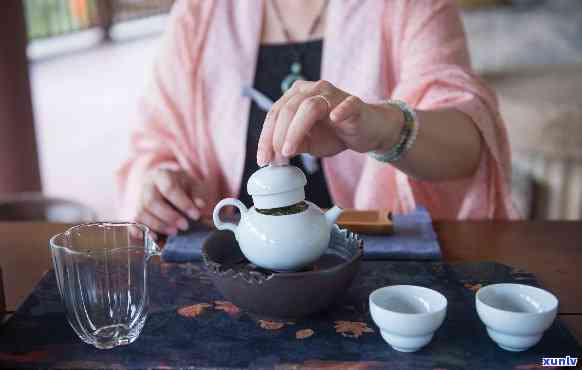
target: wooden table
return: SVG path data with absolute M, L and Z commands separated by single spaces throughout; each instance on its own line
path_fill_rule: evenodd
M 445 260 L 449 262 L 476 261 L 494 261 L 507 264 L 530 272 L 536 275 L 543 286 L 557 295 L 560 300 L 560 317 L 569 327 L 580 343 L 582 343 L 582 290 L 580 286 L 582 279 L 582 222 L 480 222 L 435 222 L 435 226 L 444 255 Z M 48 245 L 49 237 L 66 229 L 68 225 L 43 223 L 0 223 L 0 266 L 3 270 L 4 290 L 7 311 L 14 311 L 32 289 L 44 272 L 50 268 Z
M 50 237 L 65 230 L 69 225 L 61 224 L 41 223 L 1 222 L 0 227 L 0 266 L 3 272 L 4 293 L 7 312 L 15 311 L 17 307 L 26 297 L 46 270 L 51 268 L 49 248 L 49 241 Z
M 435 222 L 435 227 L 446 262 L 481 261 L 495 261 L 534 273 L 543 287 L 554 293 L 560 299 L 559 315 L 579 342 L 582 343 L 582 289 L 580 285 L 582 281 L 582 222 L 566 221 L 552 221 L 480 222 Z

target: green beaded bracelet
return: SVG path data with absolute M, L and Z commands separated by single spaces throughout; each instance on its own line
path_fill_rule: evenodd
M 418 133 L 418 124 L 416 114 L 412 108 L 408 106 L 405 102 L 397 100 L 390 100 L 386 103 L 397 107 L 403 114 L 405 120 L 404 125 L 400 133 L 400 137 L 398 143 L 393 146 L 388 152 L 380 152 L 374 151 L 368 152 L 368 155 L 376 160 L 386 163 L 392 163 L 397 162 L 403 158 L 410 150 L 416 140 Z

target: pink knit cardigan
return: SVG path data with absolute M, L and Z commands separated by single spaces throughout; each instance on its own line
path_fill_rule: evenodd
M 390 165 L 377 162 L 366 155 L 348 151 L 323 159 L 323 167 L 333 200 L 342 207 L 365 209 L 387 208 L 399 212 L 407 212 L 419 205 L 425 206 L 436 219 L 506 218 L 514 216 L 509 189 L 510 155 L 505 126 L 499 115 L 496 97 L 471 70 L 464 31 L 453 0 L 416 1 L 412 0 L 335 0 L 330 2 L 326 23 L 321 78 L 366 101 L 377 101 L 388 98 L 401 99 L 420 109 L 437 109 L 452 106 L 468 114 L 478 127 L 485 143 L 478 170 L 471 178 L 460 181 L 433 183 L 414 180 Z M 223 197 L 238 197 L 243 170 L 250 100 L 241 96 L 242 85 L 252 85 L 261 31 L 264 0 L 182 0 L 175 5 L 155 66 L 152 83 L 141 101 L 140 110 L 142 125 L 132 138 L 132 156 L 117 173 L 123 201 L 123 217 L 132 218 L 140 196 L 140 185 L 146 171 L 161 166 L 186 169 L 194 178 L 206 183 L 211 190 L 205 211 L 208 215 L 215 203 Z

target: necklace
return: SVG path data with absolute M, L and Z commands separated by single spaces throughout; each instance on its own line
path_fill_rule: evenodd
M 281 89 L 284 94 L 296 80 L 307 80 L 301 73 L 302 68 L 301 57 L 301 52 L 297 47 L 293 47 L 293 61 L 290 67 L 290 72 L 281 82 Z M 283 19 L 281 12 L 276 0 L 272 0 L 274 10 L 287 42 L 293 45 L 293 41 L 289 30 Z M 325 1 L 319 13 L 311 24 L 307 38 L 310 40 L 320 24 L 329 2 L 329 0 L 325 0 Z

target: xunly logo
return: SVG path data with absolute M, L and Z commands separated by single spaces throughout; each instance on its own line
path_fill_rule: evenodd
M 542 360 L 542 365 L 543 367 L 550 366 L 563 366 L 572 367 L 577 366 L 578 362 L 578 357 L 573 357 L 568 356 L 564 357 L 558 357 L 554 358 L 544 357 Z

